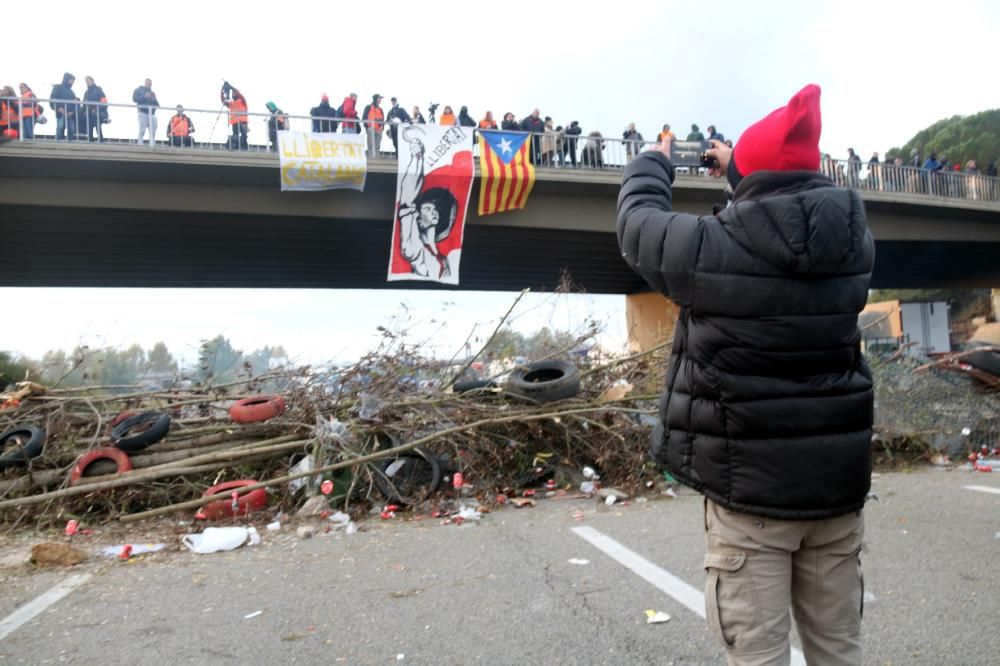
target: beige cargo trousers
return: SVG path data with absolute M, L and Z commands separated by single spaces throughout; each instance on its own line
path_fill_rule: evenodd
M 794 614 L 804 655 L 809 666 L 858 665 L 862 664 L 861 622 L 863 611 L 863 582 L 860 560 L 864 527 L 862 511 L 828 519 L 809 521 L 780 520 L 729 511 L 709 499 L 705 499 L 706 569 L 705 603 L 709 629 L 726 649 L 729 666 L 766 666 L 790 664 L 790 607 Z

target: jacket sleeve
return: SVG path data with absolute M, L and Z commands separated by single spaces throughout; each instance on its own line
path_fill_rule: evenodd
M 144 104 L 144 97 L 142 93 L 142 87 L 140 86 L 134 90 L 132 99 L 135 104 L 140 105 Z
M 691 306 L 694 273 L 700 247 L 704 221 L 696 215 L 672 212 L 672 184 L 674 180 L 674 167 L 663 154 L 655 151 L 642 153 L 625 167 L 623 182 L 618 201 L 617 228 L 618 239 L 623 258 L 649 285 L 682 306 Z

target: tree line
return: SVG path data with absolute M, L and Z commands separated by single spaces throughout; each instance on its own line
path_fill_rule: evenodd
M 275 365 L 287 363 L 287 353 L 281 345 L 264 347 L 248 352 L 234 348 L 230 340 L 221 334 L 200 342 L 197 363 L 192 367 L 183 367 L 163 342 L 158 342 L 146 350 L 136 343 L 124 349 L 96 348 L 80 345 L 69 351 L 49 350 L 37 360 L 0 350 L 0 388 L 27 378 L 49 385 L 57 385 L 61 387 L 131 385 L 146 383 L 168 385 L 176 381 L 190 380 L 202 383 L 223 383 L 244 377 L 262 374 Z
M 909 159 L 912 151 L 916 150 L 922 160 L 926 159 L 931 153 L 935 153 L 939 159 L 946 156 L 951 162 L 964 164 L 971 159 L 976 161 L 979 169 L 982 173 L 991 162 L 995 162 L 1000 155 L 1000 109 L 984 111 L 970 116 L 956 116 L 938 121 L 918 133 L 903 146 L 890 149 L 886 156 L 889 161 L 898 156 L 906 163 Z

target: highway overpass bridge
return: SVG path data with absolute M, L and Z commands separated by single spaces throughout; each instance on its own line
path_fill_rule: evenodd
M 136 146 L 30 142 L 0 145 L 0 286 L 383 288 L 430 288 L 428 283 L 386 283 L 397 164 L 394 159 L 371 159 L 365 192 L 280 193 L 277 155 L 266 153 L 239 153 Z M 565 272 L 583 290 L 593 293 L 634 293 L 645 286 L 621 259 L 615 236 L 615 204 L 620 182 L 620 171 L 538 168 L 536 186 L 526 210 L 482 218 L 475 216 L 478 186 L 474 187 L 461 265 L 461 290 L 553 290 Z M 1000 203 L 894 192 L 864 192 L 870 225 L 878 244 L 873 286 L 903 288 L 946 287 L 995 287 L 1000 285 Z M 722 199 L 722 183 L 712 178 L 681 176 L 675 184 L 675 208 L 705 214 Z

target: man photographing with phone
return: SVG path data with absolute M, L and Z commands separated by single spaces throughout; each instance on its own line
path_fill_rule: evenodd
M 820 88 L 809 84 L 783 106 L 747 129 L 732 150 L 717 140 L 705 154 L 714 161 L 709 173 L 727 178 L 734 191 L 733 203 L 713 217 L 672 211 L 673 168 L 668 137 L 626 165 L 618 205 L 617 232 L 623 257 L 647 283 L 680 306 L 658 427 L 653 432 L 652 453 L 678 480 L 705 495 L 706 571 L 706 612 L 710 628 L 725 648 L 730 665 L 789 664 L 792 608 L 807 661 L 812 664 L 861 664 L 863 506 L 870 487 L 873 398 L 871 373 L 861 353 L 857 316 L 866 303 L 875 251 L 859 193 L 837 187 L 819 172 Z

